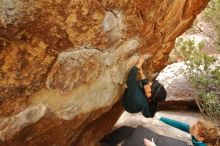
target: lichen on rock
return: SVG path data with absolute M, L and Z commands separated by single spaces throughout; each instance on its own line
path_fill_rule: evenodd
M 46 85 L 49 88 L 54 89 L 58 88 L 60 91 L 65 92 L 69 91 L 73 89 L 82 84 L 90 83 L 96 80 L 100 73 L 103 69 L 103 63 L 101 62 L 102 58 L 102 54 L 101 52 L 94 49 L 81 49 L 76 51 L 70 52 L 63 52 L 59 54 L 58 58 L 47 78 Z

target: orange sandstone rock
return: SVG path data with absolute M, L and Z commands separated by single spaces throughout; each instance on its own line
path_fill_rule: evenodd
M 138 58 L 138 54 L 147 54 L 152 57 L 147 61 L 144 67 L 145 72 L 151 77 L 153 73 L 160 72 L 167 64 L 168 56 L 174 45 L 175 39 L 191 26 L 196 16 L 207 4 L 209 0 L 119 0 L 110 0 L 106 1 L 92 0 L 30 0 L 26 1 L 20 0 L 0 0 L 0 145 L 15 146 L 40 146 L 57 145 L 61 146 L 76 145 L 97 145 L 102 136 L 109 132 L 120 115 L 122 111 L 120 104 L 120 97 L 123 92 L 123 85 L 126 79 L 127 73 L 131 67 L 135 64 Z

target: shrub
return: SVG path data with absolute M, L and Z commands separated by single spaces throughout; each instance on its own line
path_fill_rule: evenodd
M 215 119 L 220 122 L 220 65 L 219 67 L 220 62 L 219 61 L 216 57 L 208 55 L 204 52 L 201 50 L 203 49 L 205 45 L 203 42 L 195 43 L 195 39 L 188 39 L 184 40 L 183 38 L 178 38 L 180 39 L 177 39 L 175 48 L 179 48 L 179 53 L 182 57 L 187 67 L 184 73 L 185 73 L 188 78 L 192 83 L 194 88 L 196 89 L 198 97 L 196 99 L 198 105 L 200 109 L 203 114 L 212 118 Z
M 204 20 L 208 21 L 212 23 L 217 34 L 217 37 L 215 38 L 213 38 L 215 46 L 218 51 L 220 51 L 220 0 L 210 0 L 210 3 L 209 1 L 208 5 L 202 14 Z

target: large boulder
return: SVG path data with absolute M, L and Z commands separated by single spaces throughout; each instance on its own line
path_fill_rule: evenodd
M 167 96 L 166 101 L 161 103 L 159 107 L 161 109 L 175 109 L 179 110 L 186 109 L 191 108 L 189 109 L 195 108 L 193 109 L 197 108 L 196 101 L 197 93 L 186 74 L 186 69 L 187 67 L 184 62 L 176 62 L 178 63 L 174 63 L 167 66 L 162 70 L 156 79 L 161 83 L 163 84 L 166 89 L 167 93 Z
M 109 132 L 123 111 L 120 100 L 124 88 L 123 83 L 125 82 L 127 73 L 131 67 L 135 64 L 138 58 L 138 54 L 145 54 L 152 57 L 146 62 L 144 68 L 149 77 L 158 72 L 166 66 L 169 54 L 174 45 L 175 39 L 191 26 L 196 16 L 207 4 L 209 0 L 162 0 L 158 1 L 148 0 L 106 0 L 102 1 L 96 0 L 17 0 L 0 0 L 0 119 L 0 137 L 1 145 L 13 146 L 42 146 L 55 145 L 59 146 L 78 145 L 97 145 L 104 134 Z

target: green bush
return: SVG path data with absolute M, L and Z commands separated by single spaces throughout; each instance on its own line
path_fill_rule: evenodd
M 212 23 L 217 34 L 217 38 L 213 38 L 215 41 L 215 45 L 217 50 L 220 51 L 220 0 L 210 0 L 210 3 L 209 1 L 208 5 L 204 11 L 202 17 L 203 15 L 203 19 Z
M 201 111 L 206 115 L 213 118 L 218 120 L 219 122 L 220 114 L 220 70 L 219 61 L 216 57 L 208 55 L 204 52 L 201 50 L 204 48 L 205 44 L 201 42 L 197 44 L 195 43 L 194 39 L 188 39 L 184 40 L 183 38 L 178 38 L 180 39 L 177 39 L 175 48 L 178 48 L 179 52 L 179 56 L 180 54 L 184 60 L 187 67 L 185 73 L 189 79 L 191 81 L 197 92 L 198 96 L 196 100 Z

